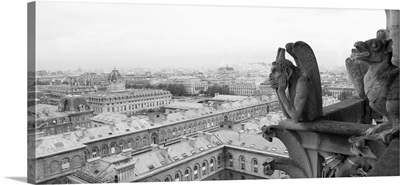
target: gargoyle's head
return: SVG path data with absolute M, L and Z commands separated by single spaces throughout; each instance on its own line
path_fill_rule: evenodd
M 364 42 L 363 41 L 359 41 L 354 44 L 355 49 L 352 49 L 352 53 L 350 57 L 353 60 L 358 60 L 363 61 L 369 64 L 379 63 L 383 61 L 385 59 L 390 59 L 392 54 L 392 41 L 391 39 L 387 40 L 377 39 L 371 39 Z
M 273 174 L 275 170 L 275 166 L 274 159 L 272 158 L 267 158 L 267 160 L 264 164 L 263 162 L 263 167 L 264 167 L 263 171 L 265 175 L 269 175 L 269 176 L 273 175 Z
M 292 75 L 294 66 L 293 63 L 285 58 L 285 49 L 281 48 L 279 48 L 277 54 L 276 60 L 273 62 L 272 63 L 271 74 L 270 72 L 269 78 L 271 86 L 273 89 L 277 89 L 279 85 L 279 81 L 282 80 L 286 80 L 287 82 L 291 76 Z

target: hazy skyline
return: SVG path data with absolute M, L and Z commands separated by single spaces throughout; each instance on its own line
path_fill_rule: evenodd
M 384 10 L 315 9 L 294 8 L 242 7 L 216 6 L 166 5 L 150 5 L 115 3 L 42 2 L 37 2 L 36 37 L 36 55 L 37 69 L 55 70 L 74 69 L 80 67 L 85 69 L 100 68 L 133 68 L 137 67 L 154 68 L 192 66 L 216 66 L 234 64 L 245 62 L 272 62 L 275 58 L 278 47 L 284 47 L 285 43 L 301 40 L 306 42 L 312 47 L 321 66 L 335 66 L 344 65 L 344 61 L 349 55 L 355 41 L 366 40 L 374 37 L 377 30 L 386 27 L 386 18 Z

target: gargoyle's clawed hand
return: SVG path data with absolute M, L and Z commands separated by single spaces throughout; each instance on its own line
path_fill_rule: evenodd
M 386 130 L 379 134 L 381 139 L 382 139 L 382 141 L 386 143 L 390 143 L 390 142 L 393 138 L 399 134 L 399 127 L 397 124 L 397 126 L 389 130 Z
M 379 125 L 378 125 L 374 127 L 372 127 L 370 128 L 365 131 L 365 135 L 367 136 L 371 135 L 375 133 L 379 130 Z
M 370 128 L 365 131 L 365 135 L 367 136 L 378 133 L 384 130 L 390 129 L 391 127 L 391 123 L 390 121 L 386 121 L 382 123 Z
M 285 91 L 287 87 L 287 79 L 285 78 L 280 78 L 279 81 L 278 91 Z

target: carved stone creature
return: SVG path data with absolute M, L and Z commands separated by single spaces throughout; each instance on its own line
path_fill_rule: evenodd
M 368 98 L 370 107 L 383 116 L 387 117 L 388 121 L 385 122 L 369 129 L 365 132 L 367 136 L 373 134 L 381 132 L 379 136 L 384 142 L 387 142 L 399 132 L 399 68 L 391 63 L 392 54 L 392 40 L 386 40 L 378 36 L 378 38 L 368 40 L 364 42 L 361 41 L 354 43 L 355 49 L 352 50 L 351 58 L 346 60 L 346 66 L 349 73 L 357 71 L 363 71 L 363 66 L 362 62 L 368 64 L 368 71 L 363 75 L 363 72 L 358 73 L 355 75 L 349 75 L 360 97 L 364 96 Z M 362 76 L 363 80 L 359 80 Z
M 293 63 L 285 58 L 285 49 L 279 47 L 276 59 L 272 64 L 270 79 L 271 87 L 276 90 L 277 95 L 284 114 L 288 119 L 292 119 L 294 122 L 305 121 L 310 121 L 320 119 L 322 116 L 322 107 L 321 84 L 318 66 L 315 56 L 310 46 L 304 42 L 298 40 L 298 42 L 286 44 L 286 50 L 294 59 L 297 66 L 293 65 Z

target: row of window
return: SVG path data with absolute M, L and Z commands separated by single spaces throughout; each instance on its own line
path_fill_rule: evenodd
M 222 158 L 222 154 L 219 154 L 216 160 L 214 156 L 208 161 L 206 158 L 201 164 L 197 163 L 192 168 L 188 166 L 182 175 L 181 171 L 177 171 L 174 176 L 167 175 L 164 180 L 165 182 L 172 181 L 188 181 L 197 180 L 201 179 L 215 171 L 221 168 Z M 160 180 L 155 180 L 158 181 Z
M 108 98 L 104 98 L 88 97 L 89 101 L 93 101 L 102 102 L 113 101 L 128 100 L 142 98 L 149 96 L 152 97 L 148 100 L 154 100 L 155 97 L 153 96 L 160 96 L 163 98 L 167 96 L 161 96 L 163 95 L 170 95 L 170 93 L 168 92 L 158 92 L 158 93 L 146 95 L 140 95 L 130 96 L 120 97 Z
M 258 160 L 255 158 L 254 158 L 250 161 L 251 165 L 250 165 L 251 167 L 250 172 L 253 173 L 258 173 L 259 171 L 259 167 Z M 238 159 L 239 168 L 238 169 L 245 171 L 246 171 L 246 163 L 248 163 L 243 155 L 240 155 Z M 227 156 L 228 158 L 228 166 L 234 168 L 235 168 L 234 163 L 234 159 L 232 154 L 230 153 L 229 152 Z M 263 170 L 265 175 L 269 175 L 268 176 L 272 175 L 269 170 Z
M 142 140 L 140 136 L 137 136 L 135 140 L 131 139 L 128 140 L 127 145 L 124 140 L 121 140 L 118 146 L 117 143 L 111 143 L 110 150 L 107 145 L 103 145 L 101 151 L 101 155 L 99 150 L 97 146 L 92 147 L 91 156 L 89 151 L 85 151 L 85 160 L 96 157 L 101 156 L 103 157 L 118 153 L 120 153 L 123 149 L 128 148 L 136 149 L 141 147 L 150 145 L 152 143 L 157 144 L 160 142 L 179 137 L 179 136 L 188 134 L 207 129 L 208 128 L 215 127 L 219 124 L 212 122 L 211 123 L 203 124 L 203 127 L 201 127 L 200 123 L 192 128 L 190 124 L 188 130 L 186 126 L 177 128 L 173 128 L 172 132 L 169 128 L 166 133 L 163 129 L 161 132 L 160 137 L 154 132 L 150 138 L 146 135 L 144 135 Z
M 158 102 L 143 103 L 131 105 L 127 105 L 111 107 L 107 107 L 107 112 L 118 112 L 130 110 L 134 110 L 138 109 L 149 108 L 157 106 L 162 106 L 166 104 L 168 102 L 164 101 L 156 101 Z M 100 107 L 99 111 L 102 112 L 102 110 Z M 97 110 L 96 108 L 95 110 Z
M 186 181 L 199 180 L 206 177 L 208 175 L 209 175 L 216 170 L 221 168 L 222 158 L 222 154 L 221 155 L 220 153 L 215 161 L 215 157 L 211 157 L 211 158 L 208 163 L 208 160 L 204 160 L 201 164 L 197 163 L 193 166 L 193 171 L 191 167 L 186 167 L 183 174 L 179 171 L 175 172 L 174 176 L 167 175 L 164 179 L 165 182 L 172 181 Z M 257 159 L 253 158 L 251 161 L 251 173 L 257 173 L 258 175 L 259 169 L 259 164 Z M 244 156 L 241 156 L 238 158 L 239 162 L 239 169 L 245 171 L 246 171 L 246 160 Z M 234 168 L 233 158 L 232 154 L 228 153 L 228 162 L 227 166 Z M 271 176 L 270 170 L 264 170 L 264 175 Z M 231 180 L 233 178 L 232 174 L 231 176 Z M 160 181 L 158 179 L 154 181 Z M 242 179 L 244 179 L 243 177 L 242 175 Z

